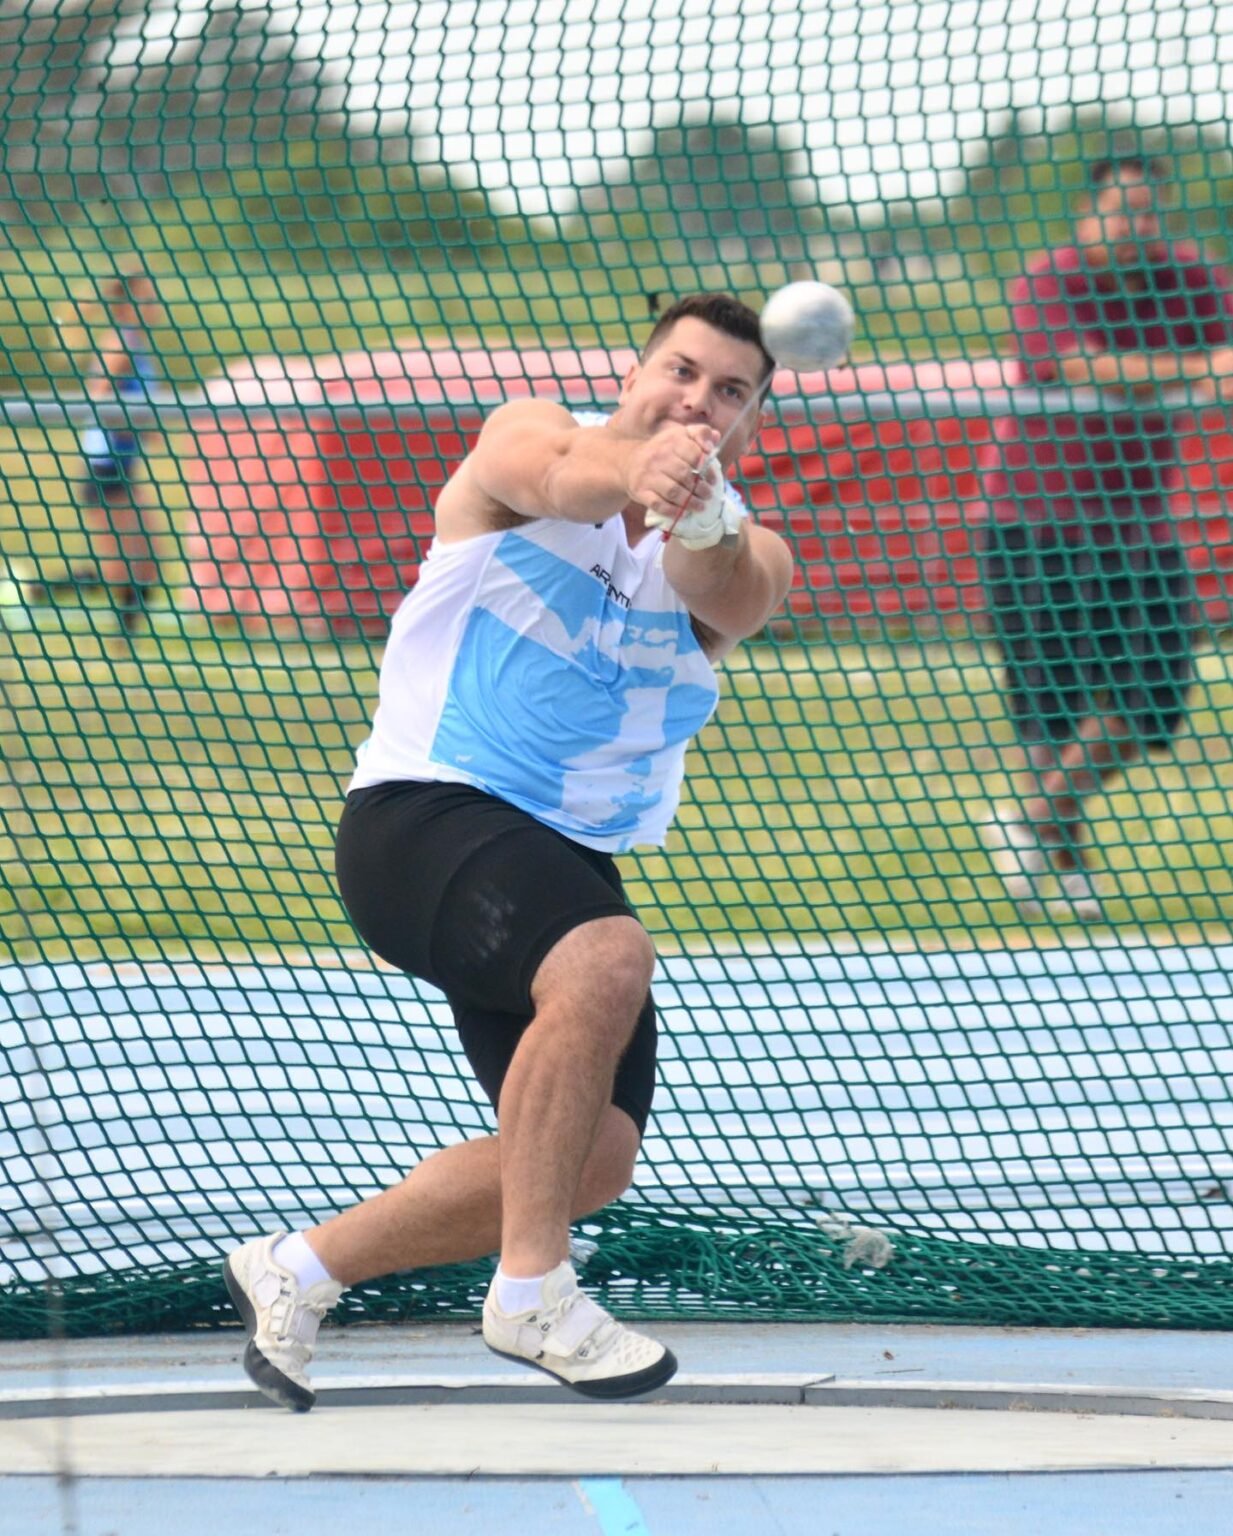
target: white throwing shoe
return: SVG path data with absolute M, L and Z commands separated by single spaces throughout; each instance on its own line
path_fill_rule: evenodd
M 549 1273 L 542 1283 L 540 1308 L 505 1315 L 497 1306 L 495 1277 L 483 1308 L 483 1337 L 488 1347 L 503 1357 L 541 1369 L 582 1395 L 600 1399 L 620 1399 L 650 1391 L 666 1383 L 677 1370 L 677 1360 L 664 1345 L 619 1323 L 579 1289 L 573 1267 L 566 1260 Z
M 1039 917 L 1044 911 L 1039 892 L 1039 883 L 1049 872 L 1047 857 L 1031 827 L 1025 823 L 1008 807 L 995 807 L 990 818 L 977 826 L 978 834 L 989 853 L 992 866 L 1001 877 L 1007 894 L 1025 916 Z
M 232 1252 L 224 1263 L 224 1279 L 232 1301 L 248 1329 L 249 1337 L 243 1363 L 250 1380 L 271 1400 L 296 1412 L 307 1412 L 316 1400 L 307 1375 L 320 1322 L 326 1311 L 338 1302 L 344 1287 L 333 1280 L 302 1288 L 292 1273 L 273 1261 L 273 1248 L 287 1234 L 282 1232 L 251 1241 Z

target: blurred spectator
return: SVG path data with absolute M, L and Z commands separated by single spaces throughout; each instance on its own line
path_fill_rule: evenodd
M 146 610 L 148 595 L 158 583 L 157 531 L 150 514 L 157 508 L 144 469 L 144 449 L 141 429 L 109 418 L 106 424 L 91 424 L 82 431 L 80 442 L 83 470 L 74 487 L 91 532 L 94 564 L 73 568 L 71 582 L 30 588 L 30 599 L 64 596 L 85 587 L 106 586 L 127 630 L 134 630 Z M 151 336 L 168 323 L 151 277 L 137 270 L 100 282 L 95 299 L 74 310 L 70 320 L 80 323 L 92 354 L 83 378 L 89 399 L 101 405 L 140 405 L 150 400 L 150 387 L 158 375 Z
M 1160 393 L 1172 387 L 1202 401 L 1220 394 L 1233 367 L 1233 307 L 1229 273 L 1204 261 L 1196 247 L 1164 240 L 1159 213 L 1161 167 L 1138 158 L 1098 164 L 1073 243 L 1045 252 L 1010 287 L 1020 384 L 1103 392 L 1103 400 L 1072 413 L 1008 417 L 999 422 L 1000 461 L 989 483 L 992 514 L 983 554 L 992 625 L 1004 658 L 1011 711 L 1031 767 L 1028 791 L 1021 806 L 999 806 L 980 830 L 1009 894 L 1030 916 L 1042 913 L 1041 886 L 1052 874 L 1072 915 L 1087 922 L 1103 919 L 1087 865 L 1085 801 L 1148 749 L 1167 746 L 1185 718 L 1197 617 L 1192 580 L 1168 502 L 1180 479 L 1175 439 L 1184 425 Z

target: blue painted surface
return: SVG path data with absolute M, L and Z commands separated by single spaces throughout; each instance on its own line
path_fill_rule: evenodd
M 298 1481 L 96 1480 L 78 1485 L 74 1500 L 78 1536 L 215 1536 L 226 1530 L 260 1530 L 263 1536 L 309 1536 L 343 1529 L 374 1536 L 408 1532 L 436 1536 L 491 1536 L 492 1531 L 534 1531 L 536 1536 L 885 1536 L 1140 1536 L 1219 1536 L 1228 1529 L 1233 1500 L 1233 1472 L 1133 1473 L 1038 1476 L 953 1476 L 719 1479 L 709 1478 L 555 1481 L 426 1479 L 408 1480 L 315 1479 Z M 60 1497 L 52 1479 L 0 1477 L 5 1536 L 60 1536 L 64 1529 Z M 627 1503 L 596 1504 L 590 1490 L 610 1480 Z M 602 1524 L 601 1511 L 619 1521 L 623 1507 L 641 1524 Z
M 1133 1473 L 1106 1474 L 802 1478 L 734 1480 L 696 1479 L 641 1481 L 634 1486 L 651 1536 L 879 1536 L 1106 1536 L 1220 1536 L 1229 1529 L 1233 1497 L 1233 1473 Z

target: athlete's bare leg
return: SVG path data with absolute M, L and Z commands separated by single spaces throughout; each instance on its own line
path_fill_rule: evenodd
M 1065 872 L 1086 867 L 1084 802 L 1141 757 L 1141 749 L 1128 723 L 1117 715 L 1093 716 L 1081 722 L 1073 738 L 1058 750 L 1055 764 L 1038 771 L 1039 792 L 1024 803 L 1024 815 L 1049 853 L 1056 870 Z
M 519 1043 L 500 1093 L 499 1134 L 446 1149 L 429 1157 L 396 1186 L 308 1232 L 309 1244 L 334 1277 L 346 1285 L 406 1268 L 460 1261 L 500 1250 L 505 1271 L 513 1276 L 546 1274 L 567 1256 L 569 1222 L 612 1201 L 628 1187 L 640 1139 L 631 1118 L 610 1103 L 615 1070 L 644 1006 L 655 958 L 650 940 L 633 917 L 607 917 L 576 927 L 556 944 L 542 962 L 531 987 L 536 1014 Z
M 467 1261 L 496 1253 L 500 1247 L 502 1212 L 499 1137 L 487 1136 L 445 1148 L 429 1156 L 399 1183 L 306 1233 L 310 1245 L 332 1276 L 347 1286 L 401 1271 Z M 574 1220 L 608 1205 L 629 1187 L 640 1140 L 633 1120 L 611 1104 L 602 1113 L 598 1131 L 578 1185 L 570 1216 Z

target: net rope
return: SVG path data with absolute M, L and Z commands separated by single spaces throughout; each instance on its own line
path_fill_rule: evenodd
M 1228 657 L 1233 429 L 1217 386 L 1233 188 L 1233 8 L 1165 0 L 1113 9 L 1096 0 L 811 5 L 807 0 L 349 4 L 23 0 L 0 14 L 0 1337 L 48 1332 L 91 1334 L 231 1323 L 218 1261 L 236 1240 L 311 1223 L 390 1184 L 430 1150 L 493 1129 L 437 993 L 374 962 L 353 933 L 333 885 L 332 836 L 356 747 L 366 734 L 387 623 L 427 551 L 436 494 L 496 403 L 531 393 L 604 408 L 660 310 L 682 293 L 723 287 L 757 306 L 783 282 L 820 277 L 852 297 L 859 329 L 850 364 L 825 375 L 777 376 L 767 424 L 737 475 L 755 515 L 791 540 L 798 576 L 782 615 L 724 664 L 720 708 L 691 753 L 683 808 L 667 849 L 621 860 L 630 895 L 657 945 L 662 1041 L 658 1096 L 635 1189 L 578 1231 L 585 1281 L 628 1316 L 958 1321 L 1051 1326 L 1229 1327 L 1233 1082 L 1233 694 Z M 1093 913 L 1047 862 L 1032 904 L 1016 899 L 990 828 L 1024 798 L 1033 716 L 1017 718 L 1003 659 L 1016 634 L 1116 631 L 1121 656 L 1172 676 L 1170 581 L 1196 604 L 1183 641 L 1195 676 L 1174 732 L 1132 709 L 1131 762 L 1083 799 Z M 1042 254 L 1074 248 L 1108 162 L 1140 161 L 1161 248 L 1122 261 L 1129 287 L 1105 299 L 1021 290 Z M 1018 442 L 1033 476 L 1095 434 L 1124 480 L 1077 496 L 1095 528 L 1059 554 L 1069 600 L 1005 545 L 990 566 L 990 530 L 1051 519 L 998 479 Z M 1055 349 L 1084 302 L 1122 304 L 1122 352 L 1210 355 L 1212 374 L 1170 377 L 1130 402 L 1101 382 L 1034 371 L 1026 303 Z M 474 1316 L 491 1264 L 405 1274 L 348 1293 L 340 1320 Z M 1083 597 L 1124 569 L 1156 585 L 1149 603 Z M 1180 273 L 1181 296 L 1136 309 L 1147 269 Z M 1111 526 L 1150 528 L 1137 553 L 1102 564 Z

